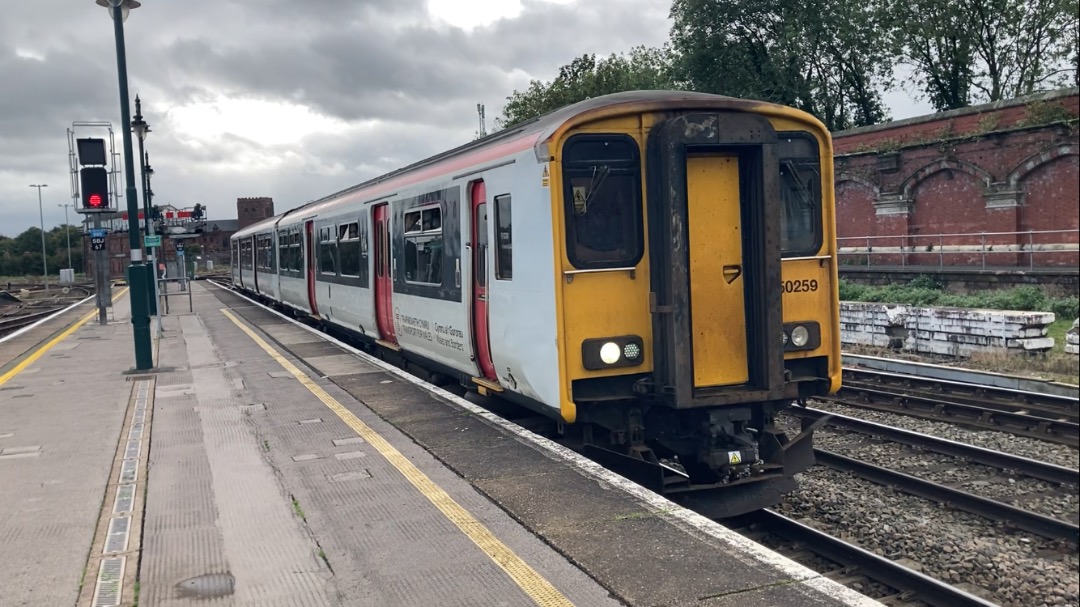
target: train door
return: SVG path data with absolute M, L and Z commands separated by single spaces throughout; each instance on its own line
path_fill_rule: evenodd
M 261 293 L 259 285 L 259 268 L 261 260 L 261 256 L 262 252 L 258 245 L 259 241 L 258 237 L 253 235 L 251 238 L 252 262 L 252 267 L 254 286 L 254 291 L 257 293 Z
M 393 320 L 392 284 L 390 250 L 390 225 L 389 206 L 386 202 L 373 208 L 375 263 L 375 302 L 377 325 L 381 339 L 386 342 L 397 344 Z
M 234 239 L 233 260 L 233 273 L 237 276 L 238 282 L 241 288 L 244 286 L 243 275 L 242 239 Z
M 316 250 L 313 220 L 308 220 L 305 224 L 305 231 L 306 241 L 305 245 L 306 261 L 306 270 L 307 290 L 310 308 L 312 315 L 318 315 L 318 310 L 316 302 L 316 290 L 315 279 L 316 261 L 315 256 Z
M 485 379 L 493 380 L 497 379 L 491 355 L 489 332 L 487 286 L 490 278 L 488 248 L 488 221 L 485 183 L 479 180 L 472 186 L 472 231 L 473 271 L 473 312 L 474 342 L 478 365 Z
M 686 176 L 689 219 L 688 223 L 690 252 L 689 267 L 693 341 L 694 387 L 742 384 L 749 380 L 744 295 L 743 258 L 739 158 L 733 155 L 702 154 L 689 156 L 686 161 Z

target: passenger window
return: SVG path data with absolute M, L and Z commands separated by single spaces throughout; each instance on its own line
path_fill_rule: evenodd
M 511 195 L 502 195 L 495 198 L 496 228 L 496 278 L 502 280 L 511 280 L 513 267 L 512 250 L 512 228 Z
M 817 140 L 807 133 L 779 133 L 779 166 L 781 206 L 781 252 L 784 257 L 816 254 L 822 242 L 822 188 Z
M 340 225 L 338 229 L 339 233 L 338 251 L 340 263 L 340 272 L 343 276 L 360 277 L 361 244 L 357 221 L 346 224 Z
M 405 280 L 412 283 L 442 284 L 442 260 L 443 242 L 441 214 L 441 207 L 432 207 L 405 213 L 404 218 L 405 228 L 404 241 Z
M 331 227 L 319 228 L 319 272 L 323 274 L 336 274 L 336 251 L 337 247 Z
M 640 168 L 637 144 L 631 137 L 620 135 L 578 135 L 571 138 L 564 147 L 563 163 L 565 210 L 567 230 L 568 256 L 574 267 L 586 269 L 610 268 L 637 265 L 643 250 Z

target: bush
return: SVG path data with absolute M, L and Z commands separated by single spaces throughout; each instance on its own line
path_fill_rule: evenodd
M 900 304 L 924 307 L 935 306 L 1024 311 L 1053 312 L 1058 319 L 1074 319 L 1080 317 L 1080 299 L 1073 296 L 1056 298 L 1048 296 L 1043 289 L 1033 286 L 1021 286 L 1003 290 L 967 295 L 945 293 L 932 277 L 920 276 L 907 285 L 893 284 L 879 287 L 854 284 L 841 279 L 839 287 L 841 300 Z
M 1080 318 L 1080 298 L 1074 297 L 1065 297 L 1050 300 L 1049 305 L 1050 311 L 1054 312 L 1057 320 L 1064 320 Z

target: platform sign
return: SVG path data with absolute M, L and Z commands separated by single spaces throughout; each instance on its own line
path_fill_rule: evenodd
M 179 242 L 178 241 L 175 248 L 176 250 L 176 255 L 179 257 L 184 257 L 185 253 L 185 251 L 183 243 Z
M 108 233 L 108 229 L 104 228 L 90 228 L 89 233 L 91 241 L 91 250 L 98 251 L 105 249 L 105 245 L 106 237 Z
M 161 235 L 148 235 L 144 237 L 144 247 L 161 247 Z

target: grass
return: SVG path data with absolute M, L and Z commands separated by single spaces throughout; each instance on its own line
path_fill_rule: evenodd
M 299 503 L 295 496 L 290 495 L 294 512 L 296 515 L 306 522 L 306 516 Z

